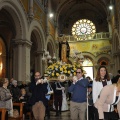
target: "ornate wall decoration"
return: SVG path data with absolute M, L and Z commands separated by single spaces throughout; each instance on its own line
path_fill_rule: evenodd
M 73 43 L 69 43 L 70 47 L 70 54 L 72 54 L 74 49 L 75 49 L 79 51 L 85 52 L 89 52 L 95 56 L 99 56 L 98 55 L 103 53 L 110 54 L 111 50 L 111 45 L 109 41 L 110 40 L 99 40 L 95 41 L 89 41 L 81 42 Z
M 23 5 L 24 9 L 26 12 L 27 13 L 28 13 L 29 7 L 28 8 L 29 2 L 28 0 L 20 0 Z
M 78 40 L 84 40 L 91 39 L 94 35 L 95 31 L 96 33 L 96 28 L 93 22 L 89 20 L 85 19 L 80 19 L 82 20 L 79 20 L 75 23 L 74 24 L 72 28 L 72 35 Z
M 44 31 L 46 27 L 46 16 L 44 12 L 40 7 L 39 5 L 38 7 L 38 5 L 35 1 L 33 5 L 34 9 L 34 18 L 38 20 L 39 22 L 40 20 L 41 26 L 42 24 Z
M 51 34 L 54 39 L 55 36 L 55 29 L 51 22 L 49 20 L 49 34 Z

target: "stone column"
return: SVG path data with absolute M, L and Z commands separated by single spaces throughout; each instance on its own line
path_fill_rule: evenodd
M 116 76 L 117 72 L 117 55 L 115 55 L 114 59 L 115 57 L 115 71 L 114 72 Z
M 107 18 L 109 30 L 110 36 L 111 39 L 112 37 L 112 29 L 110 21 L 110 16 Z
M 18 61 L 17 54 L 17 46 L 14 45 L 13 48 L 13 76 L 11 76 L 15 79 L 17 79 L 17 74 L 18 74 L 17 70 L 18 66 L 18 62 L 16 61 Z
M 96 77 L 97 71 L 99 67 L 98 63 L 96 62 L 98 61 L 94 61 L 93 65 L 95 65 L 93 67 L 94 75 L 92 76 Z
M 23 66 L 22 68 L 23 74 L 22 81 L 26 81 L 27 83 L 30 82 L 30 52 L 32 43 L 30 41 L 26 40 L 24 40 L 23 49 L 23 64 L 22 62 Z
M 120 65 L 119 62 L 119 55 L 117 55 L 117 70 L 115 71 L 118 71 L 120 67 L 118 66 Z
M 56 20 L 55 23 L 55 40 L 58 40 L 58 26 Z
M 34 15 L 33 10 L 33 0 L 29 0 L 29 16 L 32 20 Z
M 44 69 L 44 64 L 42 63 L 42 59 L 43 51 L 38 51 L 36 52 L 35 53 L 35 72 L 37 72 L 37 71 L 41 73 L 42 76 L 44 72 L 45 67 Z
M 14 40 L 14 50 L 13 48 L 14 52 L 13 65 L 13 75 L 14 79 L 18 80 L 18 81 L 20 84 L 22 80 L 23 81 L 29 82 L 30 80 L 30 49 L 32 44 L 31 42 L 27 40 L 17 39 L 18 40 Z
M 49 18 L 47 17 L 49 17 L 47 8 L 46 10 L 46 35 L 49 36 L 50 29 L 49 26 Z

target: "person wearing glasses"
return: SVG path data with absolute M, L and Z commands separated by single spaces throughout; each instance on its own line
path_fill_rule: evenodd
M 85 120 L 86 111 L 87 107 L 87 88 L 89 84 L 89 83 L 88 79 L 84 78 L 83 77 L 83 72 L 82 68 L 77 68 L 76 74 L 77 75 L 73 77 L 73 81 L 71 85 L 68 89 L 68 90 L 72 95 L 72 97 L 70 103 L 70 108 L 71 118 L 72 120 L 76 120 L 80 119 L 81 120 Z

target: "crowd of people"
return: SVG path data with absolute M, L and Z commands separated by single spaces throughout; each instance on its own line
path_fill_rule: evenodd
M 106 67 L 101 65 L 98 69 L 96 77 L 95 77 L 93 81 L 89 76 L 85 78 L 84 76 L 83 78 L 83 72 L 82 68 L 77 68 L 76 72 L 76 76 L 74 76 L 72 80 L 66 83 L 58 81 L 52 82 L 50 84 L 45 76 L 41 76 L 40 72 L 36 72 L 34 76 L 34 81 L 33 79 L 29 85 L 27 85 L 23 80 L 21 85 L 17 85 L 17 80 L 11 79 L 10 81 L 6 78 L 0 78 L 0 108 L 6 108 L 7 110 L 6 116 L 6 120 L 8 120 L 8 116 L 13 116 L 13 103 L 16 102 L 20 102 L 24 103 L 23 111 L 24 117 L 28 117 L 26 115 L 27 111 L 32 113 L 35 120 L 43 120 L 47 116 L 49 120 L 50 118 L 50 113 L 51 107 L 49 103 L 50 103 L 51 97 L 53 101 L 52 109 L 54 109 L 56 113 L 55 116 L 60 116 L 62 111 L 64 111 L 69 110 L 68 103 L 67 99 L 68 100 L 70 100 L 70 111 L 71 120 L 87 120 L 85 119 L 92 120 L 117 120 L 119 119 L 120 111 L 120 70 L 118 70 L 118 75 L 114 77 L 111 79 L 108 72 Z

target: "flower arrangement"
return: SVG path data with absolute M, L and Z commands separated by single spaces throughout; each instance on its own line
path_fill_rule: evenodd
M 77 67 L 78 67 L 76 63 L 75 65 L 75 63 L 71 65 L 72 64 L 68 64 L 60 62 L 57 62 L 53 64 L 48 67 L 46 71 L 47 75 L 51 77 L 57 77 L 62 74 L 66 75 L 67 77 L 71 76 L 75 76 L 76 74 Z

